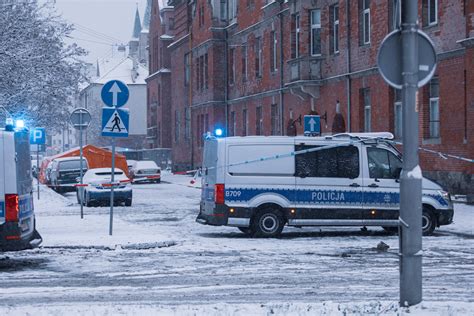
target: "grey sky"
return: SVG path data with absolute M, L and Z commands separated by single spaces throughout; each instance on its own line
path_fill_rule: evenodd
M 73 34 L 73 41 L 89 51 L 89 56 L 85 57 L 87 61 L 93 63 L 100 57 L 112 56 L 112 45 L 122 43 L 127 44 L 132 35 L 133 25 L 137 3 L 140 11 L 140 17 L 143 19 L 146 4 L 147 0 L 56 0 L 56 7 L 58 12 L 62 14 L 65 20 L 76 25 L 76 30 Z M 103 33 L 106 37 L 102 36 Z

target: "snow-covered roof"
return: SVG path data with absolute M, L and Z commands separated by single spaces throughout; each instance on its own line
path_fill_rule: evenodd
M 103 59 L 99 60 L 97 64 L 99 77 L 92 80 L 92 83 L 96 83 L 103 84 L 111 80 L 119 80 L 127 84 L 146 84 L 145 80 L 148 76 L 149 72 L 144 66 L 137 62 L 136 77 L 132 78 L 134 72 L 133 71 L 134 62 L 132 58 L 128 57 L 122 57 L 120 58 L 113 58 Z

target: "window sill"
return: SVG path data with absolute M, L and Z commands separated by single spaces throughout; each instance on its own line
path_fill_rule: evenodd
M 436 145 L 441 144 L 441 138 L 439 137 L 437 138 L 431 138 L 423 139 L 422 142 L 423 145 Z

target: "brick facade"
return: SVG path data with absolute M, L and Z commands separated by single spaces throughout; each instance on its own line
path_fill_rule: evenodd
M 299 0 L 277 1 L 252 0 L 244 1 L 197 0 L 193 1 L 170 0 L 166 7 L 157 9 L 161 14 L 161 26 L 154 22 L 160 14 L 153 11 L 150 33 L 150 73 L 155 74 L 159 69 L 153 61 L 153 55 L 169 61 L 169 73 L 160 77 L 167 78 L 169 89 L 160 95 L 169 99 L 162 102 L 162 113 L 156 116 L 156 120 L 161 121 L 162 143 L 155 141 L 149 146 L 171 146 L 175 169 L 186 169 L 198 166 L 202 155 L 202 134 L 222 126 L 228 135 L 291 135 L 304 133 L 299 116 L 317 113 L 325 117 L 322 121 L 322 133 L 329 134 L 341 128 L 341 114 L 345 130 L 353 132 L 370 131 L 389 131 L 394 133 L 400 129 L 396 102 L 399 94 L 383 81 L 377 70 L 376 58 L 381 41 L 393 29 L 395 8 L 392 0 L 349 1 L 343 0 Z M 419 90 L 418 103 L 420 114 L 420 143 L 427 148 L 466 157 L 474 157 L 472 118 L 474 111 L 474 2 L 463 0 L 438 0 L 438 14 L 429 11 L 425 0 L 419 0 L 420 26 L 434 41 L 438 55 L 438 65 L 434 81 Z M 422 153 L 421 158 L 424 173 L 448 185 L 457 192 L 473 190 L 474 167 L 469 163 Z M 164 55 L 156 52 L 152 40 L 165 34 L 168 41 Z M 149 82 L 149 100 L 158 87 L 153 78 Z M 365 32 L 364 16 L 370 16 L 370 28 Z M 320 33 L 320 40 L 312 41 L 312 34 Z M 337 108 L 340 112 L 338 124 L 334 124 Z M 439 121 L 436 115 L 436 105 L 439 110 Z

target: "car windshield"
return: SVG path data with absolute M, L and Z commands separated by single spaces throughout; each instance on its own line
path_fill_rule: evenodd
M 62 170 L 73 170 L 80 169 L 80 160 L 71 160 L 67 161 L 64 161 L 59 163 L 59 169 Z M 87 168 L 85 161 L 83 161 L 82 166 L 83 169 Z

